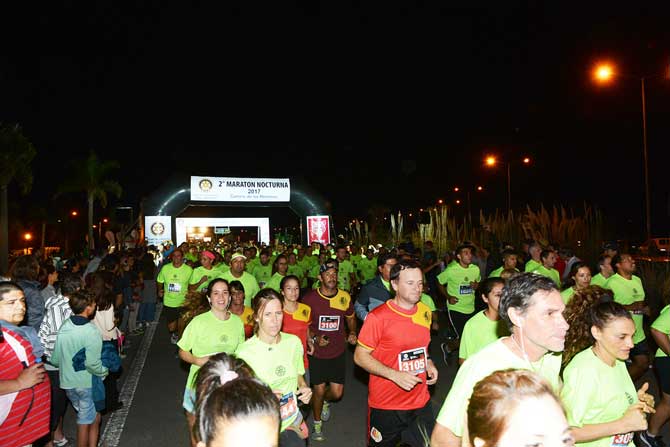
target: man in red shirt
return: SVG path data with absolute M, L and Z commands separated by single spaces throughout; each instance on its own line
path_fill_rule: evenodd
M 345 380 L 345 350 L 347 342 L 355 346 L 357 340 L 356 331 L 356 320 L 353 303 L 349 293 L 337 288 L 339 264 L 336 259 L 330 259 L 320 266 L 319 272 L 320 287 L 308 293 L 303 299 L 303 303 L 310 306 L 312 318 L 308 335 L 312 340 L 315 348 L 310 363 L 310 380 L 313 387 L 313 394 L 312 403 L 314 418 L 314 430 L 312 436 L 313 440 L 318 441 L 325 440 L 322 430 L 322 421 L 327 421 L 330 416 L 329 402 L 341 399 Z M 325 387 L 328 382 L 330 387 Z
M 402 260 L 391 268 L 390 283 L 396 296 L 368 314 L 360 333 L 354 357 L 355 363 L 370 373 L 368 402 L 369 408 L 369 446 L 394 446 L 401 441 L 412 446 L 425 446 L 425 440 L 422 434 L 431 433 L 434 425 L 434 418 L 427 386 L 437 383 L 438 371 L 429 356 L 431 310 L 420 301 L 423 285 L 423 277 L 420 265 L 414 260 Z

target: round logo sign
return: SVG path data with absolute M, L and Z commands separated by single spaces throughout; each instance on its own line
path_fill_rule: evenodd
M 162 235 L 165 231 L 165 229 L 164 225 L 160 222 L 156 222 L 151 225 L 151 231 L 154 235 L 158 236 Z
M 213 184 L 212 183 L 209 179 L 202 179 L 199 183 L 199 187 L 201 191 L 206 192 L 212 189 Z

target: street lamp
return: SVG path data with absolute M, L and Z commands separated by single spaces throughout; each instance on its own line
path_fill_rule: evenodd
M 507 201 L 508 215 L 511 210 L 511 168 L 512 160 L 508 160 L 505 162 L 507 170 Z M 496 156 L 490 155 L 485 157 L 485 165 L 488 167 L 492 167 L 496 166 L 499 162 Z M 529 157 L 525 157 L 520 160 L 520 162 L 526 165 L 530 164 L 531 160 Z
M 465 188 L 466 194 L 467 206 L 467 210 L 470 221 L 472 221 L 471 204 L 471 190 L 478 192 L 482 192 L 484 189 L 484 187 L 480 185 L 476 185 Z M 455 193 L 460 192 L 463 188 L 456 186 L 452 188 Z M 462 200 L 458 199 L 454 201 L 457 205 L 461 205 L 461 201 Z
M 593 73 L 595 81 L 601 84 L 607 84 L 616 77 L 620 77 L 639 80 L 641 89 L 642 126 L 643 134 L 643 150 L 644 170 L 645 198 L 646 240 L 651 240 L 651 221 L 650 200 L 648 162 L 647 136 L 646 105 L 645 80 L 663 76 L 670 77 L 670 72 L 655 74 L 656 75 L 641 76 L 618 73 L 612 64 L 606 63 L 599 63 L 594 68 Z

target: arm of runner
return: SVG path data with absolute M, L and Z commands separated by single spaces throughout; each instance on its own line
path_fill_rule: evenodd
M 646 406 L 642 408 L 645 413 L 655 413 L 655 404 L 653 395 L 649 394 L 647 391 L 649 387 L 648 381 L 647 383 L 646 381 L 638 391 L 637 390 L 638 400 Z
M 35 385 L 44 381 L 45 374 L 44 365 L 40 363 L 36 363 L 27 368 L 23 369 L 19 375 L 19 376 L 14 379 L 4 380 L 0 380 L 0 395 L 2 395 L 16 392 L 33 387 Z
M 359 344 L 356 348 L 354 355 L 354 360 L 356 364 L 372 374 L 391 380 L 404 390 L 409 391 L 413 389 L 417 384 L 422 383 L 422 379 L 417 376 L 407 372 L 401 372 L 386 366 L 372 356 L 372 352 Z
M 461 447 L 461 438 L 457 436 L 448 428 L 436 421 L 431 437 L 431 447 Z
M 298 375 L 298 389 L 296 395 L 301 402 L 305 404 L 308 404 L 312 396 L 312 392 L 311 388 L 307 385 L 303 375 Z
M 647 421 L 643 408 L 646 404 L 639 402 L 630 406 L 624 415 L 619 419 L 610 422 L 597 424 L 587 424 L 581 427 L 571 427 L 572 433 L 577 443 L 592 441 L 619 434 L 647 430 Z
M 196 356 L 191 353 L 180 348 L 179 351 L 179 355 L 180 359 L 190 364 L 193 364 L 197 366 L 202 366 L 209 360 L 209 356 L 199 357 Z
M 651 333 L 655 341 L 658 346 L 665 354 L 670 356 L 670 337 L 666 334 L 652 327 L 651 329 Z
M 357 341 L 356 328 L 357 330 L 357 322 L 355 312 L 350 315 L 346 316 L 346 320 L 349 333 L 347 337 L 347 341 L 352 345 L 356 345 Z
M 427 359 L 427 365 L 426 370 L 428 379 L 426 383 L 428 384 L 426 385 L 433 385 L 437 382 L 438 378 L 438 371 L 431 358 Z
M 157 282 L 157 291 L 158 297 L 163 297 L 164 295 L 164 283 L 160 282 Z

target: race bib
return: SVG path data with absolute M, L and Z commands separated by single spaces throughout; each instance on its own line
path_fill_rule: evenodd
M 338 331 L 340 326 L 340 316 L 333 316 L 321 315 L 319 318 L 318 330 L 323 331 Z
M 427 359 L 425 347 L 402 351 L 398 356 L 399 370 L 403 372 L 408 372 L 416 375 L 425 372 Z
M 633 432 L 629 432 L 631 433 L 620 434 L 613 436 L 612 442 L 611 445 L 613 447 L 626 447 L 632 442 L 634 434 Z
M 175 293 L 180 293 L 181 291 L 181 284 L 179 283 L 169 283 L 168 286 L 168 292 Z
M 473 293 L 472 287 L 469 285 L 460 285 L 459 288 L 459 294 L 462 295 L 469 295 Z
M 298 410 L 297 400 L 294 392 L 290 392 L 280 397 L 280 413 L 282 422 L 286 421 L 296 414 L 297 414 Z

